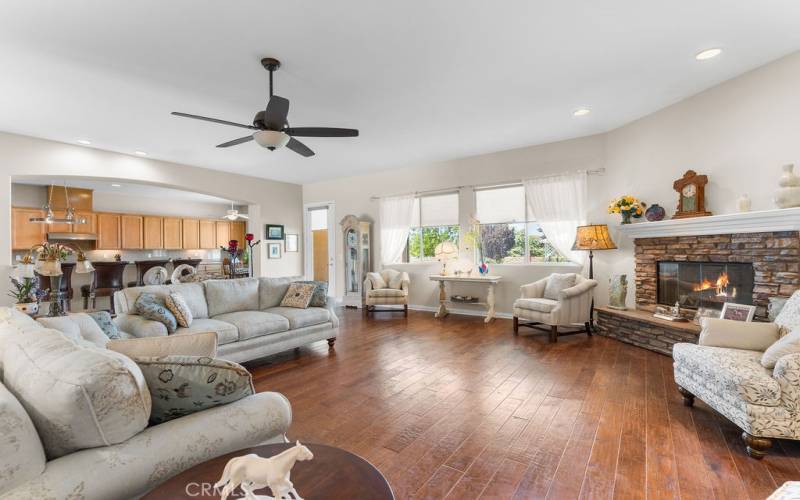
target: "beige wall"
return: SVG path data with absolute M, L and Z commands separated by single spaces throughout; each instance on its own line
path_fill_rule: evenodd
M 564 170 L 595 169 L 603 166 L 605 138 L 601 135 L 445 162 L 381 172 L 372 175 L 346 178 L 303 186 L 304 203 L 334 200 L 337 220 L 349 214 L 368 217 L 378 221 L 378 202 L 369 200 L 371 196 L 381 196 L 416 191 L 441 189 L 482 184 L 500 183 Z M 534 264 L 527 266 L 505 265 L 491 265 L 491 273 L 503 276 L 505 282 L 498 288 L 497 299 L 500 313 L 510 313 L 512 300 L 518 296 L 519 286 L 536 280 L 553 272 L 566 272 L 576 267 L 569 265 L 558 266 Z M 428 281 L 427 276 L 439 269 L 438 263 L 424 264 L 407 264 L 392 266 L 409 272 L 412 279 L 410 303 L 415 306 L 434 308 L 438 294 L 435 283 Z M 340 230 L 336 227 L 336 297 L 342 297 L 344 288 L 343 245 Z M 459 200 L 462 226 L 468 225 L 468 215 L 475 212 L 473 191 L 469 186 L 460 190 Z M 379 228 L 373 225 L 374 257 L 380 254 Z M 482 289 L 461 285 L 459 289 L 467 293 L 480 293 Z M 590 189 L 598 182 L 597 176 L 590 176 Z M 373 258 L 373 267 L 377 266 L 377 258 Z M 597 205 L 605 205 L 604 200 Z
M 754 211 L 773 208 L 771 199 L 783 164 L 800 161 L 800 94 L 795 83 L 800 79 L 800 53 L 795 53 L 611 132 L 595 136 L 444 162 L 392 170 L 375 174 L 312 184 L 303 186 L 304 203 L 335 200 L 338 220 L 347 214 L 365 215 L 377 220 L 377 202 L 368 200 L 372 196 L 518 180 L 560 171 L 605 167 L 605 174 L 589 178 L 589 220 L 617 226 L 620 220 L 604 212 L 610 199 L 621 194 L 633 194 L 648 203 L 660 203 L 671 215 L 678 196 L 672 190 L 672 182 L 690 168 L 711 178 L 707 191 L 708 208 L 716 214 L 735 212 L 737 198 L 744 192 L 751 197 Z M 607 302 L 607 280 L 611 273 L 624 272 L 633 275 L 632 245 L 614 229 L 613 235 L 621 250 L 596 253 L 596 276 L 600 282 L 596 300 L 601 304 Z M 492 273 L 505 276 L 498 294 L 499 311 L 509 313 L 519 285 L 562 269 L 543 265 L 525 266 L 492 266 Z M 410 302 L 416 306 L 433 307 L 436 303 L 436 289 L 425 277 L 438 269 L 438 265 L 406 264 L 397 267 L 410 271 L 413 281 Z M 337 232 L 337 297 L 342 294 L 342 241 Z M 462 215 L 470 213 L 463 207 L 473 199 L 470 190 L 462 189 Z M 373 237 L 379 247 L 379 230 L 376 226 Z M 633 304 L 632 291 L 627 299 Z
M 12 134 L 0 133 L 0 202 L 8 208 L 0 213 L 0 279 L 7 284 L 12 261 L 10 245 L 11 229 L 10 225 L 11 181 L 13 176 L 28 175 L 56 176 L 69 181 L 69 177 L 76 177 L 149 183 L 232 199 L 247 201 L 251 227 L 256 229 L 257 237 L 262 239 L 264 223 L 284 224 L 287 233 L 302 233 L 302 191 L 299 185 L 272 181 L 132 156 Z M 277 276 L 302 274 L 302 249 L 297 253 L 284 253 L 281 259 L 266 259 L 266 245 L 259 245 L 258 257 L 255 261 L 257 275 Z M 4 298 L 2 304 L 10 303 L 11 298 Z

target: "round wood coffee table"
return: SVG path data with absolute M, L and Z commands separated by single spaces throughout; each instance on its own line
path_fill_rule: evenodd
M 394 496 L 390 486 L 381 473 L 372 465 L 361 457 L 342 449 L 320 444 L 305 444 L 314 455 L 313 460 L 294 463 L 290 478 L 299 494 L 306 500 L 319 499 L 348 499 L 393 500 Z M 277 454 L 294 445 L 294 443 L 266 445 L 245 449 L 222 456 L 197 465 L 175 476 L 159 486 L 143 497 L 148 500 L 209 499 L 219 499 L 219 491 L 214 491 L 213 486 L 221 477 L 226 463 L 232 458 L 253 453 L 266 458 Z M 242 492 L 237 487 L 236 494 L 228 498 L 242 498 Z M 256 492 L 260 495 L 271 495 L 269 488 Z

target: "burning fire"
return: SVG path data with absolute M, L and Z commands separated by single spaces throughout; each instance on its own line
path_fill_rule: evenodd
M 717 278 L 716 283 L 704 278 L 700 284 L 694 286 L 693 291 L 700 292 L 711 289 L 714 289 L 717 296 L 724 297 L 728 297 L 729 295 L 727 290 L 729 283 L 728 273 L 724 272 Z M 730 297 L 736 298 L 736 290 L 734 287 L 730 296 Z

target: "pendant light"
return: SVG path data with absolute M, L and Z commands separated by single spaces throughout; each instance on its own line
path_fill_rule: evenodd
M 43 207 L 45 213 L 45 217 L 33 217 L 29 218 L 29 222 L 35 223 L 54 224 L 68 224 L 72 225 L 77 224 L 86 224 L 87 222 L 86 217 L 76 217 L 74 213 L 74 208 L 70 206 L 70 201 L 68 193 L 68 189 L 65 182 L 64 187 L 65 198 L 67 207 L 65 217 L 61 218 L 55 217 L 51 208 L 52 194 L 54 188 L 52 184 L 50 191 L 49 189 L 48 201 Z

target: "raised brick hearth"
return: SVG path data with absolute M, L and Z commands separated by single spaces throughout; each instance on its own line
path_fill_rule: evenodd
M 773 232 L 695 236 L 677 236 L 635 239 L 635 281 L 637 306 L 654 306 L 657 302 L 657 261 L 740 262 L 752 263 L 754 270 L 753 304 L 757 306 L 755 319 L 765 321 L 770 296 L 789 296 L 800 287 L 800 233 L 796 231 Z

